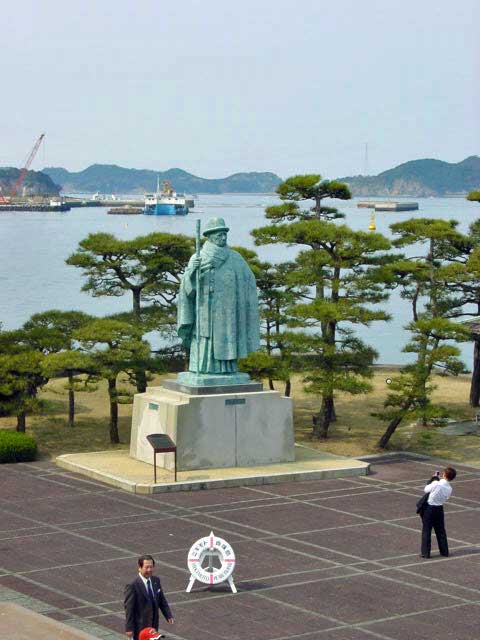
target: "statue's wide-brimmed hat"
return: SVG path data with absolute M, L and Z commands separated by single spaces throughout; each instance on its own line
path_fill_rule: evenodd
M 203 235 L 206 236 L 219 231 L 224 231 L 228 232 L 229 228 L 225 226 L 225 222 L 223 218 L 212 218 L 209 219 L 203 232 Z

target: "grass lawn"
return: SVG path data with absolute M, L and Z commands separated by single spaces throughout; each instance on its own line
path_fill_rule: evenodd
M 374 390 L 371 394 L 356 397 L 340 394 L 336 400 L 337 422 L 331 425 L 329 440 L 316 442 L 311 439 L 312 422 L 311 415 L 318 410 L 319 397 L 304 393 L 298 376 L 293 382 L 294 414 L 296 441 L 329 452 L 353 457 L 378 452 L 376 444 L 386 425 L 369 414 L 374 411 L 378 411 L 381 407 L 387 391 L 386 378 L 395 375 L 395 371 L 377 369 L 373 380 Z M 39 395 L 46 402 L 42 414 L 27 417 L 27 430 L 35 436 L 39 444 L 40 451 L 53 457 L 62 453 L 111 449 L 108 430 L 109 412 L 106 384 L 101 384 L 95 393 L 76 393 L 76 424 L 74 428 L 67 427 L 68 400 L 63 380 L 52 380 Z M 475 463 L 480 463 L 480 437 L 475 435 L 461 436 L 447 436 L 439 432 L 436 427 L 422 427 L 406 423 L 398 428 L 390 443 L 390 450 L 405 450 Z M 465 375 L 457 377 L 435 377 L 434 382 L 437 386 L 433 399 L 449 408 L 453 418 L 471 419 L 475 412 L 468 404 L 470 377 Z M 119 405 L 119 427 L 121 443 L 113 448 L 127 448 L 129 444 L 132 405 Z M 15 428 L 15 420 L 11 418 L 0 418 L 0 428 Z M 149 384 L 154 387 L 160 383 L 162 377 L 157 377 Z M 282 385 L 277 385 L 278 390 L 282 390 Z M 124 383 L 118 386 L 128 386 Z

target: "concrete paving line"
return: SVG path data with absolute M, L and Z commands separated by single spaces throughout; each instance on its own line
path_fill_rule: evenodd
M 403 558 L 407 559 L 412 557 L 418 559 L 418 553 L 411 553 L 409 554 L 404 554 L 397 556 L 389 556 L 375 560 L 374 562 L 382 563 L 387 561 L 394 560 L 400 560 Z M 472 546 L 476 547 L 479 545 L 472 545 L 462 545 L 454 546 L 450 545 L 450 551 L 457 551 L 462 549 L 471 548 Z M 408 565 L 398 565 L 401 566 L 417 566 L 419 562 L 415 562 Z M 396 566 L 386 565 L 393 569 L 399 568 Z M 446 558 L 441 558 L 442 563 L 446 561 Z M 371 561 L 361 561 L 364 562 L 373 562 Z M 434 557 L 433 559 L 435 562 L 436 560 Z
M 228 504 L 217 505 L 220 506 L 224 506 L 226 509 L 218 509 L 213 512 L 209 512 L 202 509 L 201 513 L 220 513 L 227 511 L 235 511 L 252 508 L 263 507 L 267 508 L 290 503 L 289 498 L 298 499 L 299 495 L 295 497 L 291 496 L 286 497 L 282 496 L 279 500 L 281 499 L 285 502 L 276 502 L 273 504 L 263 505 L 261 504 L 237 507 L 232 509 Z M 382 493 L 382 491 L 366 491 L 360 493 L 329 496 L 322 498 L 317 497 L 310 500 L 304 499 L 300 501 L 309 504 L 313 501 L 325 500 L 333 500 L 337 498 L 342 499 L 348 497 L 354 497 L 362 495 L 368 495 Z M 206 509 L 214 505 L 206 505 L 205 508 Z M 316 495 L 314 494 L 301 494 L 304 495 Z M 387 491 L 383 491 L 385 494 Z
M 334 580 L 344 580 L 373 572 L 367 572 L 358 571 L 351 572 L 341 576 L 329 576 L 312 580 L 297 581 L 279 585 L 275 585 L 257 590 L 242 591 L 240 582 L 237 586 L 239 590 L 237 595 L 245 595 L 247 594 L 260 597 L 266 597 L 265 592 L 269 593 L 276 590 L 294 587 L 299 587 L 320 582 L 326 582 Z M 438 595 L 438 591 L 402 580 L 383 576 L 378 576 L 393 583 L 401 584 Z M 177 602 L 171 601 L 176 606 L 180 606 L 194 604 L 198 602 L 205 602 L 205 598 L 197 598 Z M 457 600 L 461 600 L 462 606 L 466 604 L 477 604 L 478 600 L 470 600 L 448 594 L 444 596 Z M 210 596 L 208 600 L 232 596 L 230 592 L 224 592 Z M 277 600 L 270 596 L 271 600 L 289 607 L 298 608 L 296 605 Z M 436 607 L 435 609 L 449 608 L 447 607 Z M 291 576 L 298 575 L 292 572 Z M 351 567 L 343 567 L 348 570 Z M 330 617 L 330 619 L 336 621 L 336 619 Z M 418 578 L 418 574 L 413 575 Z
M 126 560 L 131 559 L 136 561 L 138 557 L 138 553 L 130 553 L 128 556 L 105 559 L 73 563 L 68 564 L 56 565 L 49 567 L 36 569 L 32 569 L 25 571 L 7 572 L 8 575 L 16 575 L 20 576 L 33 574 L 46 571 L 57 571 L 63 569 L 71 569 L 77 567 L 81 567 L 98 564 L 100 561 L 103 565 L 112 562 L 117 562 L 121 560 Z
M 253 487 L 249 486 L 244 488 L 253 492 L 260 493 L 271 497 L 280 495 L 272 492 L 265 488 L 261 489 L 257 487 Z M 330 491 L 339 491 L 336 489 L 322 492 L 309 492 L 297 494 L 290 494 L 286 496 L 281 497 L 293 497 L 305 495 L 308 495 L 312 493 L 327 493 Z M 370 487 L 363 483 L 356 483 L 356 487 L 374 488 Z M 379 489 L 386 489 L 389 487 L 376 487 Z M 262 485 L 265 486 L 271 486 L 272 488 L 276 485 L 272 484 L 273 485 Z M 353 487 L 348 487 L 346 490 L 355 488 Z
M 394 569 L 401 572 L 413 577 L 417 578 L 422 577 L 434 583 L 444 584 L 453 588 L 458 588 L 467 591 L 471 592 L 477 596 L 476 601 L 480 600 L 480 589 L 475 589 L 471 587 L 466 587 L 450 581 L 448 581 L 443 578 L 442 579 L 429 576 L 422 575 L 406 569 L 404 565 L 401 567 L 395 567 Z M 387 569 L 379 569 L 369 573 L 379 574 L 383 571 L 387 571 Z M 444 594 L 450 597 L 456 597 L 449 594 Z M 440 592 L 432 590 L 437 594 Z
M 50 536 L 58 534 L 58 531 L 48 531 L 41 533 L 34 533 L 16 536 L 14 535 L 6 537 L 0 537 L 0 541 L 17 540 L 36 538 Z
M 391 636 L 387 636 L 378 632 L 375 632 L 366 628 L 363 628 L 357 625 L 352 625 L 351 628 L 353 629 L 362 631 L 365 634 L 370 635 L 374 638 L 378 638 L 380 640 L 396 640 Z
M 338 631 L 344 629 L 351 628 L 351 626 L 344 623 L 331 627 L 325 629 L 316 630 L 299 634 L 277 637 L 276 637 L 271 640 L 307 640 L 314 634 L 330 633 L 333 631 Z M 392 640 L 390 637 L 386 640 Z
M 338 626 L 344 626 L 349 625 L 345 621 L 323 613 L 312 612 L 312 611 L 303 607 L 279 600 L 276 599 L 262 593 L 256 594 L 260 599 L 264 599 L 268 601 L 272 602 L 276 604 L 280 604 L 289 609 L 292 609 L 308 615 L 317 617 L 328 620 Z
M 69 527 L 73 526 L 86 525 L 81 529 L 94 529 L 115 526 L 119 526 L 123 525 L 128 526 L 132 524 L 148 522 L 152 522 L 152 517 L 157 516 L 154 521 L 164 521 L 174 519 L 180 515 L 174 513 L 167 515 L 163 515 L 157 512 L 149 512 L 145 513 L 141 513 L 130 516 L 120 516 L 109 518 L 102 518 L 100 517 L 95 520 L 90 520 L 56 523 L 64 527 Z M 132 522 L 115 522 L 115 520 L 128 517 L 129 518 L 138 518 Z M 139 517 L 145 518 L 149 517 L 151 520 L 139 519 Z M 93 524 L 98 523 L 99 521 L 103 524 Z
M 312 530 L 293 532 L 286 534 L 280 534 L 248 525 L 243 524 L 241 525 L 224 518 L 219 518 L 212 514 L 208 517 L 215 519 L 219 519 L 224 523 L 226 522 L 235 526 L 251 529 L 260 533 L 264 533 L 270 537 L 284 537 L 288 539 L 289 536 L 299 535 L 303 533 L 313 533 L 327 530 L 327 529 L 319 530 Z M 376 524 L 389 525 L 389 521 L 380 521 L 380 520 L 364 516 L 360 516 L 327 507 L 322 507 L 318 505 L 311 505 L 314 506 L 318 506 L 337 513 L 342 513 L 351 517 L 359 517 L 368 521 L 364 523 L 355 523 L 351 525 L 343 525 L 340 527 L 332 527 L 328 529 L 347 528 L 369 524 Z M 393 523 L 391 526 L 414 532 L 418 535 L 418 530 L 406 526 Z M 461 540 L 455 538 L 451 538 L 452 541 L 468 546 L 470 542 Z M 183 516 L 178 518 L 196 524 L 202 524 Z M 365 561 L 369 559 L 352 556 Z M 237 531 L 232 531 L 231 534 L 239 535 Z M 292 500 L 292 502 L 298 502 L 302 503 L 304 501 Z M 305 544 L 305 542 L 298 540 L 296 541 Z M 198 514 L 202 515 L 206 514 Z
M 341 563 L 336 563 L 340 566 L 349 567 L 355 567 L 356 564 L 365 563 L 372 565 L 379 565 L 379 569 L 397 569 L 404 566 L 419 566 L 417 562 L 398 566 L 385 564 L 385 562 L 393 560 L 400 560 L 403 558 L 418 557 L 418 554 L 413 554 L 394 556 L 390 556 L 378 559 L 368 559 L 350 554 L 314 543 L 301 540 L 291 537 L 292 542 L 299 542 L 307 546 L 309 546 L 323 550 L 332 552 L 338 555 L 357 560 L 357 562 L 348 565 L 344 565 Z M 456 550 L 470 548 L 474 547 L 480 549 L 480 545 L 468 543 L 461 543 L 461 545 L 451 547 L 452 550 Z M 440 561 L 445 563 L 451 560 L 458 559 L 458 556 L 451 556 L 453 557 L 434 560 L 434 562 Z M 312 556 L 316 559 L 325 560 L 322 558 L 318 558 L 318 556 Z M 365 573 L 372 573 L 370 571 L 364 572 Z
M 366 573 L 366 572 L 359 569 L 353 565 L 347 565 L 336 564 L 336 566 L 325 567 L 317 569 L 300 570 L 276 574 L 261 576 L 254 578 L 246 578 L 238 583 L 237 588 L 240 584 L 240 590 L 243 582 L 253 583 L 285 577 L 306 576 L 309 574 L 330 571 L 334 569 L 343 569 L 356 572 L 351 575 L 358 575 Z M 184 594 L 186 589 L 182 589 L 183 590 L 168 591 L 169 597 L 173 595 Z M 185 571 L 186 579 L 186 585 L 190 577 L 190 573 L 187 568 Z M 326 580 L 337 576 L 328 576 L 325 578 L 319 578 L 323 580 L 328 579 Z M 307 583 L 312 583 L 318 580 L 311 580 Z
M 476 511 L 480 511 L 480 503 L 478 500 L 474 500 L 472 499 L 454 495 L 453 497 L 453 501 L 449 503 L 450 505 L 455 506 L 465 507 L 466 510 Z M 458 500 L 464 501 L 470 503 L 472 503 L 472 506 L 468 505 L 458 504 Z
M 336 561 L 324 558 L 321 558 L 312 554 L 292 548 L 287 546 L 283 546 L 279 544 L 271 542 L 267 539 L 258 539 L 258 543 L 259 542 L 273 548 L 278 549 L 299 555 L 310 559 L 329 563 L 333 565 L 333 567 L 345 567 L 346 565 Z M 288 543 L 288 540 L 285 540 L 286 544 Z
M 358 628 L 354 625 L 344 623 L 330 628 L 308 632 L 300 634 L 278 637 L 272 640 L 308 640 L 311 635 L 316 634 L 323 634 L 330 633 L 334 631 L 349 629 L 357 630 Z M 376 637 L 382 640 L 394 640 L 392 637 L 381 634 L 371 632 L 361 629 L 364 634 L 371 635 L 372 637 Z
M 84 539 L 90 542 L 94 542 L 98 544 L 112 548 L 116 550 L 121 551 L 124 553 L 128 553 L 130 558 L 131 552 L 120 547 L 107 543 L 97 541 L 99 540 L 94 540 L 86 536 L 79 535 L 74 532 L 67 532 L 71 535 Z M 247 526 L 247 527 L 259 532 L 263 532 L 268 534 L 274 537 L 278 537 L 278 534 L 275 534 L 275 532 L 269 532 L 256 528 Z M 163 561 L 160 562 L 160 563 L 173 569 L 177 570 L 179 569 L 175 565 L 171 565 Z M 57 528 L 60 532 L 65 533 L 65 531 L 60 527 L 52 527 Z M 189 521 L 190 519 L 185 517 L 181 517 L 178 519 L 183 519 Z M 368 559 L 362 558 L 356 558 L 364 561 L 368 561 Z M 32 518 L 27 518 L 33 521 L 36 521 Z M 202 523 L 195 522 L 195 524 L 200 524 Z M 237 533 L 235 531 L 236 535 L 242 535 Z M 244 527 L 247 525 L 239 525 Z M 217 518 L 213 516 L 214 519 L 219 519 Z M 245 535 L 240 537 L 246 537 Z M 311 546 L 317 546 L 316 544 Z M 195 514 L 198 515 L 203 515 L 201 514 Z M 373 518 L 369 520 L 374 520 Z M 402 528 L 407 528 L 406 526 Z M 348 555 L 347 553 L 343 555 Z M 327 550 L 331 551 L 330 549 Z M 350 515 L 352 514 L 347 514 Z M 237 523 L 232 523 L 235 524 Z
M 334 509 L 327 506 L 317 504 L 317 503 L 312 504 L 299 500 L 294 501 L 297 502 L 308 504 L 312 506 L 342 514 L 360 518 L 366 520 L 370 521 L 370 523 L 388 525 L 410 531 L 414 531 L 418 533 L 418 529 L 411 528 L 405 525 L 399 524 L 393 520 L 381 520 L 367 516 L 362 515 L 345 511 L 338 509 Z M 461 540 L 457 538 L 451 538 L 452 541 L 467 545 L 470 543 L 467 541 Z M 349 526 L 359 526 L 357 525 L 346 525 Z
M 251 596 L 256 597 L 265 592 L 294 587 L 301 587 L 309 584 L 313 584 L 319 582 L 326 582 L 330 580 L 345 579 L 360 575 L 354 572 L 344 576 L 321 578 L 317 580 L 296 581 L 289 583 L 267 587 L 255 590 L 241 590 L 241 583 L 237 583 L 237 595 L 227 591 L 219 592 L 208 597 L 208 601 L 224 598 L 233 597 L 242 597 Z M 205 603 L 205 597 L 190 599 L 171 603 L 177 606 L 187 606 L 199 603 Z M 206 586 L 199 591 L 192 590 L 191 594 L 201 593 L 204 594 L 209 588 Z M 281 601 L 275 601 L 289 607 L 299 608 L 289 603 L 284 603 Z M 326 617 L 321 614 L 314 612 L 309 612 L 315 615 Z
M 46 482 L 64 487 L 72 488 L 70 483 L 67 483 L 52 479 L 48 477 L 44 477 L 40 478 L 31 474 L 26 473 L 20 470 L 14 470 L 14 472 L 21 476 L 26 477 L 33 479 L 40 479 Z M 88 484 L 95 484 L 91 481 L 87 480 L 78 480 L 80 482 Z M 77 491 L 83 491 L 88 494 L 88 490 L 77 486 Z M 66 478 L 76 480 L 76 479 L 69 476 L 63 476 Z
M 107 613 L 113 613 L 107 609 L 89 601 L 82 598 L 74 594 L 67 593 L 63 590 L 61 590 L 51 586 L 45 584 L 27 576 L 16 573 L 9 574 L 12 575 L 30 584 L 34 585 L 52 593 L 63 596 L 81 603 L 84 606 L 95 606 L 101 609 Z M 37 598 L 41 603 L 42 599 Z M 52 607 L 55 609 L 60 609 L 57 607 Z
M 311 502 L 312 501 L 319 501 L 323 500 L 325 501 L 330 500 L 341 499 L 349 497 L 353 497 L 354 498 L 358 496 L 384 494 L 390 491 L 387 489 L 380 489 L 370 490 L 369 491 L 367 487 L 366 490 L 353 493 L 329 496 L 312 498 L 307 500 L 304 496 L 313 495 L 319 495 L 317 494 L 307 494 L 292 496 L 291 497 L 297 498 L 301 498 L 305 501 Z
M 389 622 L 422 615 L 454 609 L 467 606 L 476 606 L 480 604 L 480 601 L 473 601 L 467 604 L 461 603 L 457 603 L 429 609 L 401 614 L 397 614 L 393 616 L 357 623 L 356 626 L 363 631 L 365 626 L 386 622 Z
M 285 498 L 282 496 L 272 496 L 268 498 L 255 498 L 243 500 L 239 500 L 228 502 L 215 503 L 202 505 L 198 505 L 194 507 L 176 507 L 179 509 L 193 509 L 197 510 L 207 508 L 227 506 L 238 504 L 239 505 L 244 504 L 257 503 L 261 503 L 267 500 L 271 500 L 275 499 L 280 500 Z M 253 504 L 250 506 L 261 506 L 261 504 Z
M 233 521 L 228 520 L 224 518 L 218 518 L 213 514 L 209 515 L 209 518 L 221 520 L 222 523 L 226 523 L 235 526 L 265 534 L 265 537 L 255 538 L 241 534 L 234 530 L 229 530 L 223 527 L 223 530 L 234 535 L 239 535 L 249 541 L 258 541 L 270 538 L 279 538 L 288 540 L 290 536 L 297 535 L 304 533 L 310 533 L 323 532 L 327 530 L 333 530 L 341 528 L 350 528 L 356 526 L 361 526 L 371 524 L 371 522 L 359 523 L 348 525 L 344 525 L 315 530 L 304 530 L 296 532 L 285 533 L 283 534 L 276 532 L 257 528 L 250 525 L 243 524 L 239 524 Z M 201 513 L 196 516 L 186 517 L 185 515 L 178 518 L 194 524 L 200 525 L 204 524 L 192 519 L 196 517 L 206 515 Z M 307 544 L 300 540 L 294 540 L 303 544 Z M 335 550 L 327 549 L 336 553 L 338 553 Z M 347 514 L 351 516 L 353 514 Z
M 290 533 L 288 536 L 285 536 L 286 541 L 300 542 L 304 545 L 323 550 L 335 553 L 336 555 L 343 556 L 347 558 L 351 558 L 359 562 L 367 562 L 371 564 L 379 564 L 382 568 L 384 565 L 378 560 L 373 560 L 352 554 L 333 549 L 332 548 L 310 542 L 299 540 L 293 537 Z M 388 559 L 396 559 L 394 556 Z
M 0 540 L 6 540 L 18 538 L 48 535 L 52 535 L 58 533 L 58 531 L 46 531 L 38 533 L 31 529 L 23 528 L 15 531 L 30 531 L 30 534 L 20 535 L 0 536 Z M 128 523 L 107 523 L 102 525 L 92 526 L 93 525 L 87 526 L 77 529 L 78 531 L 87 530 L 93 530 L 123 525 L 127 526 L 133 523 L 127 522 Z M 55 523 L 58 525 L 67 528 L 76 525 L 82 524 L 82 522 L 76 522 L 74 523 Z M 163 522 L 174 518 L 177 516 L 173 515 L 171 516 L 167 516 L 154 520 Z M 141 520 L 137 519 L 134 523 L 135 524 L 139 523 L 152 522 L 152 519 L 148 520 Z M 43 525 L 43 528 L 49 528 L 53 526 L 51 523 Z M 90 522 L 95 522 L 93 521 L 85 521 L 85 523 Z M 13 534 L 13 531 L 8 532 Z
M 389 576 L 382 575 L 380 571 L 368 572 L 377 576 L 381 579 L 397 584 L 400 584 L 404 586 L 413 587 L 432 594 L 439 595 L 438 590 L 426 586 L 422 586 L 409 581 L 396 578 Z M 445 594 L 441 593 L 442 597 L 449 598 L 461 601 L 465 604 L 474 604 L 478 601 L 478 597 L 474 600 L 465 598 L 458 596 L 452 595 L 451 593 Z M 409 574 L 407 575 L 412 575 L 416 577 L 426 577 L 424 576 L 419 576 L 413 572 L 405 572 Z M 441 582 L 440 579 L 436 581 Z
M 97 481 L 82 476 L 77 478 L 71 473 L 66 472 L 59 467 L 55 467 L 42 475 L 49 476 L 58 476 L 70 480 L 78 481 L 79 483 L 98 487 L 98 488 L 102 488 L 102 484 Z M 24 469 L 17 468 L 12 469 L 13 472 L 23 476 L 34 478 L 38 478 L 40 474 L 33 474 Z M 48 481 L 58 484 L 64 485 L 65 483 L 59 481 L 51 480 L 48 478 L 42 478 Z M 69 484 L 66 486 L 70 486 Z
M 74 531 L 68 531 L 68 530 L 56 525 L 51 525 L 53 529 L 57 529 L 57 533 L 67 534 L 74 537 L 79 538 L 88 542 L 103 546 L 130 556 L 133 552 L 129 549 L 126 549 L 122 547 L 103 541 L 96 540 L 87 536 L 79 534 Z M 173 569 L 178 570 L 178 567 L 164 561 L 158 561 L 158 563 Z M 0 565 L 0 569 L 4 569 L 6 568 Z M 34 519 L 30 518 L 34 522 L 38 522 Z M 7 573 L 10 573 L 7 569 Z
M 66 596 L 73 600 L 77 600 L 78 602 L 82 602 L 83 606 L 94 607 L 101 609 L 105 613 L 89 617 L 82 617 L 74 615 L 73 619 L 80 621 L 88 620 L 91 618 L 100 618 L 103 616 L 112 615 L 118 618 L 124 619 L 124 614 L 119 612 L 113 612 L 97 603 L 93 603 L 68 593 L 68 594 L 61 590 L 48 586 L 29 578 L 21 576 L 23 580 L 37 586 L 39 586 L 48 591 L 62 596 Z M 51 607 L 38 598 L 31 598 L 31 596 L 26 596 L 30 599 L 36 600 L 40 603 L 45 604 L 46 610 L 59 611 L 64 611 L 58 607 Z M 169 632 L 168 636 L 177 640 L 187 640 L 181 636 L 173 634 Z M 15 592 L 21 596 L 24 595 L 19 592 Z M 64 624 L 69 624 L 65 620 Z
M 53 500 L 58 499 L 58 496 L 50 496 L 35 498 L 37 497 L 26 498 L 23 496 L 19 497 L 16 497 L 10 500 L 6 498 L 0 498 L 0 508 L 3 508 L 3 503 L 6 506 L 18 505 L 19 498 L 21 499 L 23 504 L 30 502 L 34 503 L 43 502 L 47 502 Z M 70 494 L 62 495 L 61 498 L 68 499 L 78 497 L 78 493 L 74 491 L 74 492 Z M 89 495 L 87 491 L 80 495 L 84 497 Z
M 204 515 L 208 515 L 227 512 L 245 511 L 250 510 L 261 508 L 263 510 L 272 507 L 283 506 L 291 503 L 290 501 L 284 498 L 281 502 L 276 502 L 272 504 L 258 504 L 241 507 L 230 508 L 229 505 L 221 505 L 226 507 L 223 509 L 219 509 L 210 512 L 205 510 L 198 512 Z
M 410 496 L 419 498 L 422 495 L 418 492 L 415 493 L 408 491 L 409 487 L 394 488 L 388 489 L 390 488 L 384 487 L 384 492 L 390 491 L 392 493 L 397 493 Z M 454 500 L 463 500 L 474 503 L 475 507 L 469 507 L 467 505 L 458 505 L 455 503 L 449 503 L 451 504 L 455 504 L 455 506 L 465 507 L 466 511 L 469 508 L 472 510 L 480 510 L 480 505 L 479 500 L 475 500 L 455 495 L 455 491 L 454 490 L 453 497 Z M 353 494 L 353 498 L 356 495 L 362 495 L 360 494 Z
M 418 615 L 428 614 L 433 612 L 457 608 L 462 606 L 475 605 L 480 603 L 478 600 L 474 601 L 465 600 L 465 601 L 440 607 L 434 607 L 420 611 L 405 613 L 407 614 L 397 614 L 392 616 L 388 616 L 384 618 L 373 619 L 359 623 L 356 623 L 349 625 L 353 628 L 357 628 L 363 631 L 363 627 L 383 622 L 393 621 Z M 289 608 L 293 608 L 303 612 L 304 613 L 316 613 L 297 605 L 293 605 L 282 600 L 278 600 L 271 596 L 267 596 L 263 593 L 255 593 L 257 597 L 266 599 Z M 337 622 L 344 626 L 349 624 L 341 620 L 321 614 L 316 614 L 335 622 Z M 412 585 L 405 583 L 408 586 L 419 588 L 417 585 Z M 438 591 L 428 590 L 434 593 L 438 596 Z
M 375 493 L 371 490 L 375 487 L 370 487 L 359 483 L 355 486 L 350 486 L 339 489 L 332 489 L 321 491 L 314 491 L 304 492 L 296 494 L 288 494 L 287 496 L 282 494 L 274 494 L 266 490 L 261 490 L 257 488 L 253 487 L 244 487 L 259 493 L 266 494 L 272 497 L 276 496 L 279 497 L 301 497 L 307 495 L 318 495 L 316 494 L 324 495 L 330 493 L 342 492 L 346 492 L 351 490 L 364 488 L 368 493 Z M 385 491 L 388 489 L 385 487 L 376 487 L 376 491 Z M 334 495 L 329 497 L 335 497 Z M 268 485 L 271 486 L 276 486 L 274 485 Z M 354 493 L 353 495 L 358 495 Z

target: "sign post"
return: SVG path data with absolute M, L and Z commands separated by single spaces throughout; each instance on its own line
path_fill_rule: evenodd
M 167 434 L 151 434 L 146 436 L 148 441 L 152 447 L 154 452 L 154 482 L 156 485 L 157 479 L 156 454 L 159 453 L 163 453 L 174 452 L 174 481 L 177 482 L 177 449 L 175 444 Z

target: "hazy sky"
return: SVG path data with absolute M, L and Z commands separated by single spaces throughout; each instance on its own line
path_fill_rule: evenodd
M 113 163 L 128 167 L 158 169 L 178 167 L 205 177 L 221 177 L 244 170 L 273 171 L 284 177 L 299 172 L 319 172 L 327 178 L 364 173 L 366 141 L 369 149 L 368 173 L 376 173 L 411 159 L 433 156 L 453 163 L 480 152 L 480 49 L 478 0 L 237 0 L 18 0 L 1 5 L 0 95 L 0 165 L 21 165 L 40 133 L 47 132 L 46 143 L 32 167 L 61 166 L 78 171 L 93 163 Z

